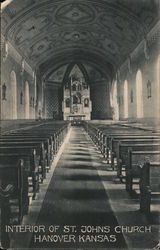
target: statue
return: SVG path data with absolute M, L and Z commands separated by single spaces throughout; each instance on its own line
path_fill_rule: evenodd
M 6 92 L 7 86 L 6 88 L 5 82 L 2 87 L 2 100 L 6 100 Z
M 20 104 L 23 104 L 23 94 L 21 90 L 20 97 Z

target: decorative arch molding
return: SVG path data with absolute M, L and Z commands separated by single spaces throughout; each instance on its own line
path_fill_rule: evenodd
M 11 92 L 11 119 L 17 119 L 17 82 L 16 75 L 15 71 L 12 70 L 10 76 Z
M 64 75 L 63 82 L 63 87 L 64 85 L 67 81 L 69 77 L 69 75 L 75 65 L 77 65 L 81 71 L 84 76 L 84 77 L 88 84 L 90 84 L 90 80 L 87 72 L 83 64 L 82 63 L 78 63 L 74 62 L 70 64 L 69 64 Z
M 124 82 L 124 118 L 128 118 L 128 82 L 126 79 Z
M 67 61 L 66 62 L 64 65 L 64 60 L 63 60 L 60 62 L 56 63 L 57 64 L 53 66 L 52 69 L 50 69 L 46 70 L 46 71 L 42 77 L 43 81 L 49 83 L 49 80 L 48 80 L 51 75 L 60 68 L 64 66 L 69 63 L 69 65 L 72 64 L 80 64 L 84 65 L 82 64 L 87 64 L 101 74 L 104 75 L 105 79 L 109 82 L 111 79 L 108 74 L 101 66 L 102 65 L 98 65 L 94 62 L 90 62 L 83 60 L 85 61 L 76 61 L 76 63 L 71 60 Z M 91 80 L 88 76 L 89 80 L 90 82 Z M 87 75 L 88 73 L 86 69 Z M 63 64 L 62 62 L 63 61 Z
M 25 119 L 29 119 L 30 117 L 30 103 L 29 88 L 29 84 L 27 80 L 25 83 Z
M 57 69 L 61 66 L 69 63 L 69 64 L 73 63 L 73 59 L 75 63 L 87 63 L 94 67 L 99 71 L 103 73 L 106 78 L 111 80 L 113 78 L 115 71 L 116 73 L 116 68 L 113 68 L 113 64 L 108 62 L 108 57 L 106 61 L 106 57 L 99 54 L 95 53 L 95 51 L 91 53 L 92 52 L 83 49 L 83 51 L 80 51 L 76 49 L 75 49 L 71 51 L 70 50 L 61 52 L 62 53 L 58 53 L 48 60 L 43 63 L 44 64 L 38 65 L 40 66 L 39 71 L 41 72 L 41 76 L 42 78 L 47 80 L 50 75 Z M 74 54 L 74 58 L 73 56 Z M 63 61 L 63 65 L 62 63 Z
M 159 94 L 160 90 L 160 54 L 159 54 L 157 62 L 157 86 L 159 91 L 157 92 L 158 96 L 159 98 L 160 96 L 160 92 Z
M 117 85 L 117 80 L 114 80 L 112 87 L 111 93 L 112 93 L 110 97 L 110 103 L 113 110 L 112 111 L 113 120 L 119 120 L 119 109 L 118 98 L 117 94 L 118 96 Z

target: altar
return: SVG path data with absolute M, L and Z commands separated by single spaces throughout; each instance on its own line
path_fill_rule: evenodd
M 63 90 L 64 96 L 63 100 L 62 105 L 63 116 L 64 120 L 70 120 L 68 121 L 79 120 L 91 120 L 92 103 L 90 99 L 90 87 L 86 81 L 82 73 L 78 67 L 79 66 L 75 65 L 72 70 L 69 76 L 69 78 L 65 85 Z

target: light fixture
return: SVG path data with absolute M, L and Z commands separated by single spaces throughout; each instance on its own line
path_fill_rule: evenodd
M 77 33 L 76 33 L 73 35 L 75 40 L 78 40 L 80 37 L 81 36 Z

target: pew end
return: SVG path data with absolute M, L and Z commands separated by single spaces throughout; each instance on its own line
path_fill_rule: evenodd
M 139 184 L 140 190 L 140 211 L 141 211 L 147 216 L 149 216 L 152 211 L 151 210 L 151 206 L 155 206 L 154 203 L 158 205 L 159 208 L 160 204 L 160 160 L 159 162 L 155 162 L 147 161 L 146 163 L 145 161 L 141 169 L 140 180 Z

